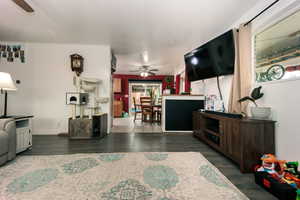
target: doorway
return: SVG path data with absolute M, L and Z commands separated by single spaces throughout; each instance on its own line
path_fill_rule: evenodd
M 152 96 L 155 102 L 158 102 L 158 99 L 161 98 L 162 92 L 162 84 L 159 80 L 159 82 L 147 81 L 130 81 L 129 84 L 129 105 L 128 109 L 129 113 L 131 116 L 134 115 L 134 105 L 133 98 L 135 98 L 138 104 L 140 103 L 139 101 L 140 97 L 150 97 L 152 92 Z
M 140 104 L 140 97 L 148 97 L 152 96 L 153 101 L 158 102 L 162 95 L 162 81 L 141 81 L 129 80 L 128 85 L 128 117 L 118 118 L 114 118 L 112 132 L 117 133 L 162 133 L 161 123 L 142 122 L 142 116 L 140 112 L 137 116 L 137 119 L 134 121 L 135 110 L 133 98 L 135 98 L 137 104 Z

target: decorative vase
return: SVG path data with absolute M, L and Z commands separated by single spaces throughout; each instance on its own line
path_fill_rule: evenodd
M 164 92 L 164 94 L 169 95 L 171 94 L 171 90 L 169 89 L 165 89 Z
M 253 118 L 264 119 L 268 119 L 270 116 L 271 112 L 271 108 L 269 107 L 251 107 L 250 110 L 251 108 L 251 113 Z

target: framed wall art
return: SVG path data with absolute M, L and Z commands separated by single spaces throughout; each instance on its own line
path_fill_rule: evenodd
M 0 62 L 9 62 L 11 63 L 16 62 L 25 63 L 25 50 L 24 45 L 18 44 L 10 44 L 2 42 L 0 42 Z
M 300 16 L 300 10 L 296 12 L 280 21 L 261 32 L 255 35 L 255 68 L 256 82 L 260 83 L 281 80 L 287 80 L 300 78 Z

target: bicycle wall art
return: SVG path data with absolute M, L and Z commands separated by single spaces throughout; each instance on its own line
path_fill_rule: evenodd
M 256 82 L 265 82 L 281 80 L 287 80 L 291 79 L 300 78 L 300 22 L 300 11 L 297 12 L 289 16 L 268 28 L 263 31 L 255 36 L 255 68 Z

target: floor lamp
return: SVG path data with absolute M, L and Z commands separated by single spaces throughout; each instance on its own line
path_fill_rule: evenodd
M 4 91 L 5 96 L 4 105 L 4 112 L 3 116 L 0 116 L 0 118 L 7 118 L 7 91 L 13 91 L 17 90 L 17 89 L 14 83 L 10 74 L 9 73 L 1 72 L 0 73 L 0 90 L 2 95 Z

